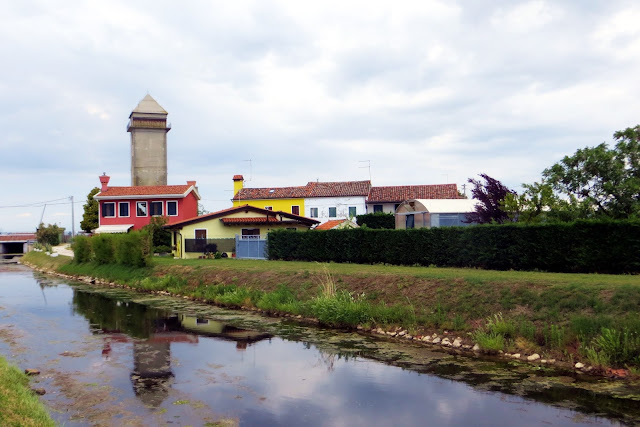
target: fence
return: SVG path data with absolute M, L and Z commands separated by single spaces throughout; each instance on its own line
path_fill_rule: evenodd
M 236 249 L 236 240 L 233 238 L 220 238 L 216 239 L 184 239 L 184 251 L 192 253 L 221 252 L 234 252 Z

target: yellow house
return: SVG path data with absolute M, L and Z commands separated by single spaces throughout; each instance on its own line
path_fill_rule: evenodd
M 242 175 L 236 175 L 233 177 L 234 185 L 234 196 L 232 202 L 234 206 L 249 205 L 268 210 L 287 212 L 297 215 L 303 215 L 305 211 L 304 201 L 308 191 L 306 187 L 284 187 L 262 188 L 244 188 L 244 180 Z
M 254 258 L 262 258 L 263 247 L 259 255 L 249 256 L 237 246 L 247 244 L 264 245 L 268 232 L 279 229 L 291 229 L 305 231 L 316 225 L 319 221 L 286 212 L 263 209 L 245 204 L 216 212 L 168 224 L 165 228 L 170 229 L 174 256 L 181 258 L 198 258 L 209 252 L 219 252 L 224 253 L 228 256 L 249 257 Z

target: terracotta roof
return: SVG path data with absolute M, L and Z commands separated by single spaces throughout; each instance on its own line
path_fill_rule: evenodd
M 234 181 L 239 180 L 244 180 L 243 175 L 234 175 L 233 178 Z
M 314 229 L 316 230 L 329 230 L 341 224 L 346 220 L 343 219 L 339 219 L 341 220 L 330 220 L 326 222 L 321 224 Z
M 270 199 L 295 198 L 330 197 L 353 196 L 368 196 L 371 185 L 370 181 L 346 181 L 344 182 L 308 182 L 306 186 L 290 187 L 244 188 L 238 191 L 232 200 L 247 200 Z
M 242 188 L 236 193 L 233 200 L 245 200 L 268 199 L 297 198 L 305 198 L 307 193 L 306 187 L 274 187 L 270 188 Z
M 189 185 L 166 185 L 162 186 L 139 186 L 117 187 L 109 187 L 105 190 L 100 192 L 94 196 L 96 199 L 113 197 L 136 196 L 180 196 L 184 197 L 188 194 L 188 190 L 194 186 Z
M 0 235 L 0 242 L 18 242 L 30 240 L 36 240 L 36 235 L 33 233 L 26 233 L 22 234 Z
M 308 193 L 307 197 L 330 197 L 353 196 L 367 196 L 371 187 L 371 181 L 347 181 L 345 182 L 309 182 L 306 187 L 308 188 Z
M 234 221 L 246 220 L 248 218 L 240 218 L 234 219 L 230 218 L 221 218 L 229 214 L 244 211 L 249 211 L 265 215 L 265 224 L 267 215 L 268 216 L 275 219 L 276 216 L 280 216 L 281 220 L 275 220 L 279 222 L 284 218 L 290 219 L 311 226 L 319 223 L 319 221 L 301 216 L 285 212 L 268 210 L 248 205 L 241 205 L 243 206 L 234 207 L 188 219 L 180 221 L 171 222 L 163 227 L 166 228 L 179 228 L 182 226 L 200 222 L 211 219 L 220 218 L 224 220 L 230 219 Z M 273 222 L 270 218 L 268 222 Z
M 382 202 L 397 203 L 410 199 L 456 199 L 461 198 L 458 193 L 456 184 L 439 184 L 437 185 L 420 185 L 398 186 L 371 187 L 367 203 L 378 203 Z
M 283 222 L 274 217 L 268 216 L 270 217 L 255 217 L 233 218 L 221 218 L 222 223 L 226 225 L 231 224 L 263 224 L 280 223 Z

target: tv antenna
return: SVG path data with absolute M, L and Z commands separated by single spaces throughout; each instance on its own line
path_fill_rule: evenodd
M 247 159 L 249 160 L 242 160 L 249 163 L 250 173 L 248 181 L 251 181 L 252 179 L 252 159 Z
M 359 168 L 367 168 L 369 173 L 369 181 L 371 181 L 371 161 L 369 160 L 361 160 L 363 161 L 358 161 L 358 163 L 367 163 L 367 165 L 365 166 L 359 166 Z

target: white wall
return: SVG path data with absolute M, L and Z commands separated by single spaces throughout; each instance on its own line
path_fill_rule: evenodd
M 374 213 L 374 205 L 382 204 L 383 206 L 383 213 L 395 213 L 395 209 L 396 203 L 367 203 L 367 212 L 365 213 Z
M 323 223 L 329 220 L 338 219 L 343 219 L 348 218 L 349 212 L 349 207 L 356 206 L 356 215 L 366 214 L 365 201 L 365 196 L 354 196 L 352 197 L 329 197 L 307 198 L 304 203 L 305 209 L 304 216 L 311 218 L 311 208 L 318 208 L 318 218 L 313 218 Z M 336 217 L 329 217 L 329 207 L 336 207 Z

